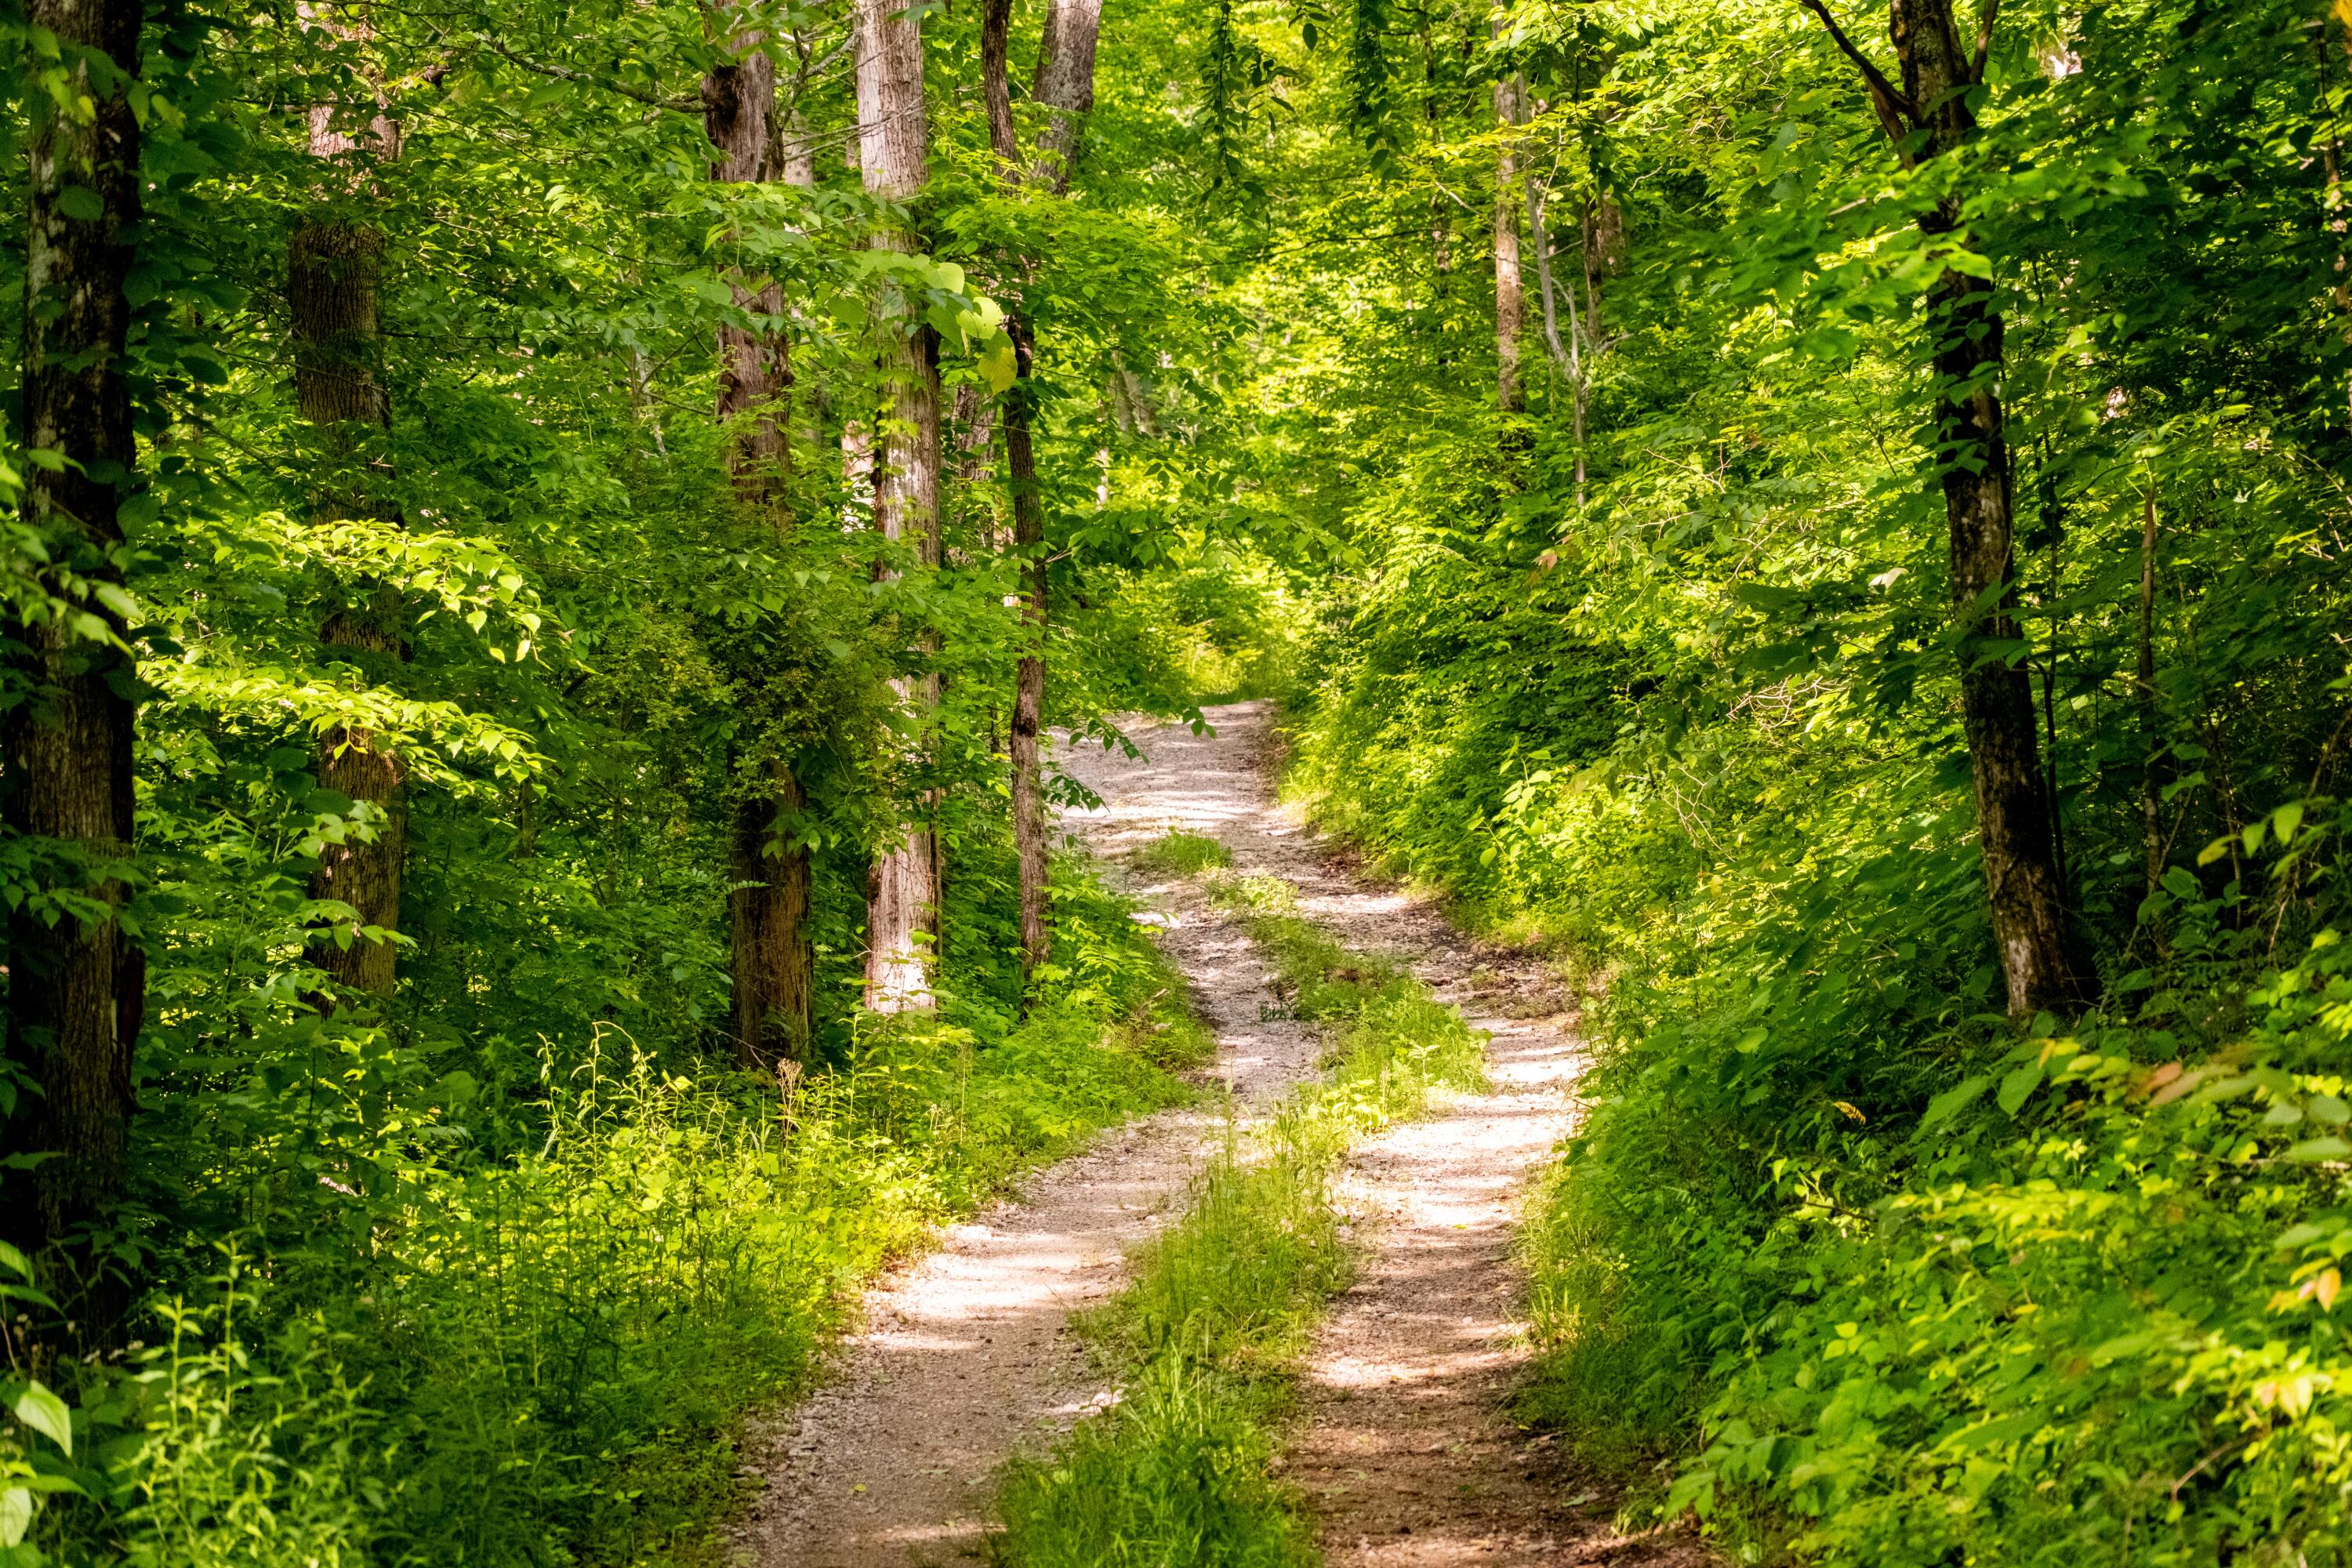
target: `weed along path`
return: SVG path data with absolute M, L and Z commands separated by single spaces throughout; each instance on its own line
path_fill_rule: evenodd
M 1365 1141 L 1349 1156 L 1339 1191 L 1361 1251 L 1354 1283 L 1333 1304 L 1300 1370 L 1300 1405 L 1284 1459 L 1286 1479 L 1308 1501 L 1331 1568 L 1659 1562 L 1666 1553 L 1609 1531 L 1607 1504 L 1571 1497 L 1546 1456 L 1506 1420 L 1503 1405 L 1521 1369 L 1517 1331 L 1522 1288 L 1512 1250 L 1520 1193 L 1570 1125 L 1578 1057 L 1564 995 L 1538 963 L 1483 956 L 1431 909 L 1354 876 L 1271 801 L 1268 711 L 1258 703 L 1213 710 L 1213 736 L 1170 725 L 1138 735 L 1145 762 L 1089 750 L 1063 759 L 1104 803 L 1065 820 L 1096 856 L 1115 866 L 1176 829 L 1218 839 L 1237 873 L 1271 873 L 1297 889 L 1298 911 L 1346 945 L 1405 965 L 1489 1036 L 1487 1088 Z M 1126 1252 L 1170 1216 L 1225 1125 L 1221 1111 L 1180 1109 L 1137 1122 L 1027 1182 L 1022 1196 L 949 1232 L 940 1249 L 868 1293 L 865 1330 L 845 1343 L 835 1380 L 752 1441 L 750 1455 L 769 1485 L 736 1538 L 746 1568 L 904 1568 L 978 1555 L 992 1475 L 1011 1454 L 1039 1451 L 1114 1394 L 1068 1327 L 1071 1311 L 1107 1300 L 1127 1279 Z M 1220 1051 L 1210 1072 L 1228 1082 L 1242 1115 L 1267 1109 L 1318 1067 L 1318 1040 L 1277 1005 L 1270 973 L 1238 920 L 1214 908 L 1196 879 L 1156 879 L 1126 866 Z

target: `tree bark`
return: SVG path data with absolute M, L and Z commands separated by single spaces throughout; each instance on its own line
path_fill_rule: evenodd
M 934 342 L 902 294 L 888 287 L 877 312 L 884 404 L 873 485 L 874 524 L 887 539 L 915 541 L 919 569 L 935 570 L 940 558 L 940 397 Z M 924 55 L 919 23 L 908 18 L 900 0 L 857 0 L 856 80 L 861 170 L 868 195 L 903 205 L 917 196 L 928 181 L 928 136 L 924 98 Z M 939 935 L 939 848 L 933 826 L 919 820 L 875 860 L 869 871 L 866 1005 L 882 1014 L 933 1005 L 931 969 Z M 939 700 L 938 676 L 925 673 L 892 683 L 927 741 Z M 879 227 L 870 242 L 876 248 L 913 251 L 914 235 L 896 224 Z
M 734 1052 L 740 1066 L 761 1070 L 805 1058 L 814 1024 L 814 957 L 807 926 L 814 888 L 810 858 L 791 818 L 806 804 L 799 782 L 784 758 L 751 763 L 738 758 L 730 872 L 730 928 Z M 718 331 L 719 374 L 714 416 L 730 434 L 729 473 L 745 508 L 782 528 L 778 497 L 788 469 L 791 375 L 788 344 L 776 326 L 785 312 L 781 286 L 771 280 L 753 289 L 739 279 L 733 286 L 734 305 L 761 323 L 725 321 Z M 775 120 L 775 65 L 755 36 L 734 38 L 737 59 L 714 68 L 700 84 L 707 135 L 715 152 L 710 177 L 723 183 L 756 184 L 781 176 L 789 183 L 814 182 L 804 140 L 780 136 Z
M 1034 449 L 1034 331 L 1016 302 L 1005 323 L 1016 355 L 1016 383 L 1004 403 L 1006 463 L 1014 514 L 1014 548 L 1023 564 L 1023 649 L 1016 664 L 1014 701 L 1008 744 L 1019 889 L 1019 919 L 1024 992 L 1051 950 L 1049 828 L 1042 779 L 1042 724 L 1046 682 L 1045 639 L 1050 616 L 1043 509 Z M 1087 116 L 1091 112 L 1101 13 L 1100 0 L 1050 0 L 1032 94 L 1051 114 L 1031 178 L 1057 196 L 1066 195 Z M 989 0 L 983 13 L 983 88 L 997 161 L 1009 178 L 1023 164 L 1010 113 L 1005 50 L 1011 0 Z
M 1041 741 L 1046 673 L 1045 656 L 1049 608 L 1043 511 L 1032 437 L 1034 344 L 1026 320 L 1013 312 L 1006 321 L 1015 348 L 1017 381 L 1007 398 L 1004 419 L 1007 465 L 1014 517 L 1014 546 L 1026 588 L 1022 604 L 1023 648 L 1016 665 L 1015 693 L 1009 736 L 1013 821 L 1018 866 L 1019 920 L 1024 991 L 1050 955 L 1048 825 L 1043 790 Z
M 2139 586 L 2135 691 L 2135 700 L 2145 756 L 2140 795 L 2147 896 L 2153 896 L 2160 885 L 2165 861 L 2165 847 L 2160 820 L 2161 781 L 2157 758 L 2161 741 L 2153 644 L 2157 546 L 2159 523 L 2153 474 L 2145 498 Z
M 1039 137 L 1035 179 L 1058 195 L 1067 193 L 1085 125 L 1094 103 L 1096 59 L 1103 0 L 1049 0 L 1033 87 L 1033 98 L 1048 110 L 1048 120 Z
M 297 409 L 321 431 L 327 478 L 313 498 L 314 521 L 372 518 L 397 522 L 398 513 L 383 494 L 391 469 L 385 444 L 392 418 L 383 372 L 381 278 L 386 238 L 381 230 L 324 203 L 298 224 L 289 245 L 289 292 Z M 311 883 L 311 895 L 349 905 L 362 928 L 398 929 L 407 819 L 404 763 L 366 730 L 339 725 L 320 737 L 316 771 L 321 785 L 370 808 L 369 835 L 326 847 Z M 396 594 L 375 586 L 326 617 L 319 636 L 330 657 L 349 658 L 372 676 L 408 657 Z M 309 114 L 309 152 L 331 169 L 347 201 L 362 194 L 365 174 L 352 166 L 362 159 L 388 163 L 399 154 L 399 132 L 379 97 L 366 128 L 357 136 L 338 128 L 339 105 L 315 104 Z M 336 984 L 316 1002 L 330 1012 L 341 989 L 388 996 L 396 983 L 396 945 L 362 935 L 345 946 L 324 937 L 311 943 L 310 959 Z M 343 38 L 366 37 L 365 22 L 325 20 L 323 11 L 304 5 L 302 16 Z
M 104 1342 L 128 1298 L 84 1235 L 110 1214 L 122 1194 L 132 1094 L 132 1054 L 144 1013 L 144 958 L 118 917 L 127 891 L 119 871 L 133 840 L 131 661 L 118 645 L 125 627 L 118 612 L 96 597 L 13 626 L 15 677 L 30 689 L 5 716 L 6 821 L 19 837 L 39 841 L 45 888 L 89 903 L 50 924 L 25 906 L 9 918 L 8 1050 L 39 1091 L 20 1098 L 5 1130 L 9 1151 L 53 1152 L 29 1173 L 30 1202 L 13 1181 L 0 1229 L 26 1251 L 52 1251 L 55 1281 L 74 1290 L 90 1342 Z M 62 571 L 101 584 L 120 584 L 121 506 L 136 486 L 136 451 L 124 360 L 131 310 L 124 291 L 141 207 L 141 129 L 127 95 L 140 70 L 141 5 L 134 0 L 29 0 L 26 22 L 57 37 L 85 113 L 59 112 L 48 93 L 32 93 L 22 396 L 25 446 L 67 458 L 61 472 L 27 464 L 26 516 L 57 563 L 43 585 L 60 599 L 69 591 Z M 86 611 L 105 623 L 108 638 L 95 641 L 72 628 L 68 615 Z M 84 50 L 110 63 L 111 71 L 93 71 Z M 76 216 L 91 195 L 97 215 Z
M 1521 268 L 1518 198 L 1511 187 L 1518 176 L 1517 142 L 1512 132 L 1521 121 L 1520 86 L 1515 73 L 1497 79 L 1492 90 L 1498 141 L 1493 230 L 1498 408 L 1506 414 L 1521 412 L 1525 405 L 1519 361 L 1525 311 Z
M 2095 968 L 2068 906 L 2057 862 L 2053 805 L 2040 764 L 2030 674 L 2000 647 L 2019 641 L 2013 564 L 2013 487 L 2000 391 L 2004 323 L 1990 281 L 1947 268 L 1930 289 L 1928 302 L 1937 385 L 1936 405 L 1949 537 L 1950 592 L 1961 629 L 1963 716 L 1972 762 L 1980 844 L 1995 938 L 2012 1015 L 2074 1010 L 2096 998 Z M 1941 156 L 1959 147 L 1975 131 L 1967 96 L 1975 74 L 1956 30 L 1950 0 L 1891 0 L 1890 32 L 1900 64 L 1905 104 L 1885 106 L 1909 115 L 1924 135 L 1921 157 Z M 1953 234 L 1963 224 L 1957 196 L 1921 215 L 1918 226 L 1931 237 Z
M 720 374 L 717 415 L 730 435 L 730 473 L 746 504 L 763 509 L 770 505 L 782 473 L 791 379 L 784 342 L 777 332 L 730 321 L 719 328 Z M 775 84 L 774 62 L 758 48 L 755 37 L 736 39 L 741 58 L 709 72 L 701 84 L 707 133 L 716 153 L 710 174 L 715 182 L 757 184 L 773 177 L 771 161 L 776 150 L 772 126 Z M 747 314 L 776 321 L 785 310 L 780 285 L 772 281 L 749 289 L 739 279 L 733 285 L 734 305 Z

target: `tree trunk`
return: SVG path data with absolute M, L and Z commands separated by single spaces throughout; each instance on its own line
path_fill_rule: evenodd
M 2012 1015 L 2072 1010 L 2095 998 L 2095 975 L 2068 906 L 2057 863 L 2053 807 L 2040 763 L 2030 675 L 2023 665 L 1997 648 L 2021 638 L 2014 610 L 2012 481 L 2000 393 L 2004 325 L 1988 280 L 1947 268 L 1931 288 L 1928 303 L 1937 384 L 1936 408 L 1949 535 L 1951 595 L 1962 628 L 1962 699 L 1965 728 L 1972 760 L 1980 841 L 1994 931 Z M 1966 96 L 1974 73 L 1958 40 L 1949 0 L 1892 0 L 1890 30 L 1901 67 L 1903 93 L 1926 138 L 1923 157 L 1942 156 L 1958 147 L 1975 130 Z M 1923 232 L 1940 237 L 1961 226 L 1959 200 L 1953 196 L 1918 219 Z
M 748 764 L 738 758 L 730 903 L 733 1038 L 737 1061 L 747 1068 L 770 1069 L 779 1059 L 804 1060 L 813 1026 L 814 959 L 807 928 L 813 891 L 811 862 L 793 818 L 805 804 L 797 778 L 781 757 Z M 730 436 L 730 477 L 744 506 L 781 527 L 777 500 L 789 461 L 791 374 L 788 344 L 774 325 L 785 312 L 781 287 L 772 280 L 753 289 L 738 281 L 733 288 L 734 304 L 769 325 L 724 322 L 718 331 L 719 378 L 714 415 Z M 813 165 L 776 132 L 774 64 L 754 36 L 733 39 L 739 58 L 713 69 L 701 82 L 707 134 L 715 151 L 710 177 L 723 183 L 753 183 L 803 173 L 813 184 Z
M 1019 888 L 1019 920 L 1024 993 L 1037 968 L 1047 962 L 1051 949 L 1049 827 L 1042 779 L 1042 722 L 1046 681 L 1045 640 L 1050 611 L 1043 510 L 1034 450 L 1034 334 L 1017 302 L 1008 312 L 1007 330 L 1015 348 L 1017 379 L 1003 408 L 1007 467 L 1014 515 L 1014 544 L 1024 580 L 1023 631 L 1008 746 Z M 1050 0 L 1032 94 L 1051 114 L 1032 178 L 1056 195 L 1066 195 L 1087 116 L 1091 112 L 1101 11 L 1100 0 Z M 983 89 L 998 164 L 1007 174 L 1023 166 L 1010 113 L 1004 40 L 1008 28 L 1011 0 L 988 0 L 982 18 Z
M 804 1061 L 811 1034 L 814 973 L 808 928 L 813 892 L 810 859 L 804 847 L 776 831 L 796 832 L 797 824 L 778 822 L 797 813 L 806 803 L 797 780 L 787 764 L 776 760 L 766 766 L 758 790 L 740 784 L 745 795 L 736 812 L 730 909 L 734 1036 L 738 1063 L 749 1068 L 771 1069 L 778 1060 Z
M 10 1152 L 53 1152 L 25 1178 L 13 1178 L 0 1228 L 27 1251 L 64 1247 L 54 1279 L 75 1290 L 88 1340 L 104 1342 L 128 1298 L 81 1234 L 105 1220 L 122 1194 L 132 1097 L 131 1057 L 144 1013 L 144 958 L 116 916 L 127 894 L 118 869 L 133 839 L 131 663 L 117 645 L 80 637 L 59 615 L 14 626 L 16 678 L 30 689 L 5 717 L 6 821 L 18 836 L 42 842 L 44 887 L 97 906 L 47 923 L 28 903 L 9 919 L 8 1051 L 38 1089 L 19 1099 L 5 1130 Z M 131 311 L 124 289 L 141 205 L 141 131 L 124 89 L 139 74 L 142 7 L 133 0 L 30 0 L 26 20 L 65 45 L 70 95 L 91 106 L 89 119 L 58 112 L 48 93 L 32 94 L 22 397 L 25 446 L 67 458 L 62 471 L 26 465 L 26 514 L 58 568 L 95 584 L 120 584 L 121 505 L 136 485 L 136 453 L 124 359 Z M 125 628 L 118 612 L 93 597 L 70 607 L 97 616 L 118 640 Z M 82 51 L 106 58 L 123 77 L 94 81 Z M 50 595 L 69 592 L 61 575 L 45 574 Z M 76 216 L 76 207 L 94 195 L 97 216 Z
M 2165 847 L 2160 820 L 2161 784 L 2158 758 L 2161 740 L 2153 645 L 2157 543 L 2159 526 L 2153 474 L 2145 499 L 2140 568 L 2135 692 L 2136 705 L 2145 757 L 2140 795 L 2147 896 L 2153 896 L 2160 885 L 2165 861 Z
M 785 342 L 777 332 L 730 321 L 719 328 L 720 377 L 716 415 L 730 434 L 730 469 L 736 489 L 749 506 L 769 508 L 783 470 L 791 379 Z M 757 49 L 755 37 L 734 40 L 743 56 L 735 63 L 717 68 L 703 79 L 701 89 L 707 133 L 718 155 L 710 166 L 713 181 L 758 184 L 772 177 L 771 160 L 777 150 L 772 132 L 775 74 L 772 59 Z M 772 281 L 753 289 L 737 280 L 732 289 L 736 308 L 772 322 L 782 319 L 784 308 L 781 285 Z
M 383 378 L 380 280 L 386 239 L 381 230 L 322 206 L 299 223 L 289 245 L 289 292 L 297 409 L 321 431 L 327 478 L 313 499 L 315 521 L 365 518 L 398 521 L 397 510 L 382 494 L 390 470 L 385 439 L 392 420 Z M 339 900 L 352 909 L 360 926 L 392 931 L 399 926 L 406 821 L 404 763 L 367 730 L 339 726 L 320 737 L 316 767 L 320 784 L 370 809 L 370 828 L 324 848 L 310 888 L 313 898 Z M 396 594 L 379 586 L 326 617 L 319 635 L 331 658 L 349 658 L 373 678 L 408 656 Z M 379 103 L 363 133 L 354 136 L 337 128 L 338 105 L 314 105 L 309 115 L 309 149 L 354 196 L 366 177 L 351 166 L 362 157 L 386 163 L 399 154 L 399 132 Z M 361 935 L 345 945 L 323 938 L 311 943 L 310 957 L 341 988 L 387 996 L 396 983 L 394 943 Z M 320 13 L 304 5 L 301 15 L 343 37 L 366 37 L 365 24 L 319 20 Z M 331 1012 L 334 991 L 317 998 Z
M 940 556 L 940 396 L 932 337 L 901 293 L 888 288 L 877 315 L 884 401 L 873 487 L 875 524 L 885 538 L 914 540 L 920 569 L 936 569 Z M 897 0 L 858 0 L 856 81 L 861 167 L 867 194 L 902 205 L 915 198 L 928 181 L 928 139 L 924 99 L 924 57 L 919 27 Z M 931 966 L 939 933 L 939 858 L 935 830 L 919 821 L 875 860 L 869 874 L 866 1004 L 876 1012 L 892 1013 L 933 1005 Z M 928 674 L 898 679 L 893 684 L 927 741 L 939 699 L 938 677 Z M 915 237 L 902 227 L 886 225 L 872 237 L 874 247 L 912 252 Z
M 1047 0 L 1047 11 L 1033 86 L 1033 98 L 1050 111 L 1047 123 L 1040 134 L 1035 178 L 1058 195 L 1067 192 L 1086 121 L 1094 104 L 1095 69 L 1103 0 Z
M 1023 648 L 1016 665 L 1016 683 L 1009 741 L 1013 817 L 1018 868 L 1019 919 L 1024 990 L 1050 955 L 1048 826 L 1042 784 L 1041 733 L 1045 685 L 1045 641 L 1049 611 L 1043 510 L 1032 441 L 1033 344 L 1026 321 L 1015 312 L 1007 318 L 1015 348 L 1018 380 L 1006 401 L 1004 420 L 1007 466 L 1014 515 L 1014 546 L 1026 584 L 1022 606 Z
M 1518 206 L 1519 199 L 1511 187 L 1518 176 L 1517 145 L 1512 132 L 1521 121 L 1520 87 L 1516 74 L 1498 79 L 1494 87 L 1494 103 L 1498 142 L 1493 231 L 1495 275 L 1498 408 L 1505 413 L 1517 413 L 1525 407 L 1518 357 L 1524 316 Z

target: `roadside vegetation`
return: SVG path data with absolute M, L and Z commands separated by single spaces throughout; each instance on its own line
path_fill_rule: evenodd
M 531 1091 L 394 1099 L 407 1134 L 256 1092 L 237 1185 L 270 1200 L 268 1228 L 217 1247 L 208 1270 L 158 1303 L 155 1337 L 76 1375 L 77 1407 L 48 1421 L 19 1384 L 18 1475 L 79 1507 L 45 1510 L 16 1562 L 233 1564 L 718 1563 L 714 1528 L 739 1499 L 735 1433 L 746 1410 L 800 1390 L 864 1278 L 1033 1165 L 1072 1150 L 1097 1129 L 1189 1097 L 1171 1071 L 1198 1061 L 1205 1036 L 1175 1002 L 1182 988 L 1118 901 L 1067 866 L 1057 911 L 1065 972 L 1018 1023 L 969 1011 L 871 1023 L 832 1071 L 806 1078 L 693 1081 L 617 1027 L 599 1028 L 570 1056 L 548 1047 L 514 1066 Z

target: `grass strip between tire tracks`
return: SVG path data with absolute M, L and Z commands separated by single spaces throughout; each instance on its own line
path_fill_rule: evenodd
M 1133 1285 L 1081 1327 L 1120 1373 L 1121 1402 L 1081 1425 L 1045 1459 L 1015 1461 L 998 1494 L 997 1560 L 1018 1568 L 1075 1568 L 1111 1563 L 1245 1568 L 1312 1562 L 1311 1531 L 1293 1497 L 1270 1473 L 1297 1362 L 1328 1299 L 1349 1284 L 1354 1262 L 1333 1197 L 1333 1182 L 1347 1151 L 1361 1137 L 1421 1113 L 1438 1089 L 1475 1090 L 1485 1086 L 1483 1037 L 1401 968 L 1349 952 L 1297 912 L 1296 890 L 1278 877 L 1233 874 L 1214 841 L 1173 833 L 1139 858 L 1203 876 L 1211 899 L 1237 917 L 1272 965 L 1294 1016 L 1324 1030 L 1330 1065 L 1323 1077 L 1298 1089 L 1262 1124 L 1233 1132 L 1193 1184 L 1192 1209 L 1143 1249 Z

